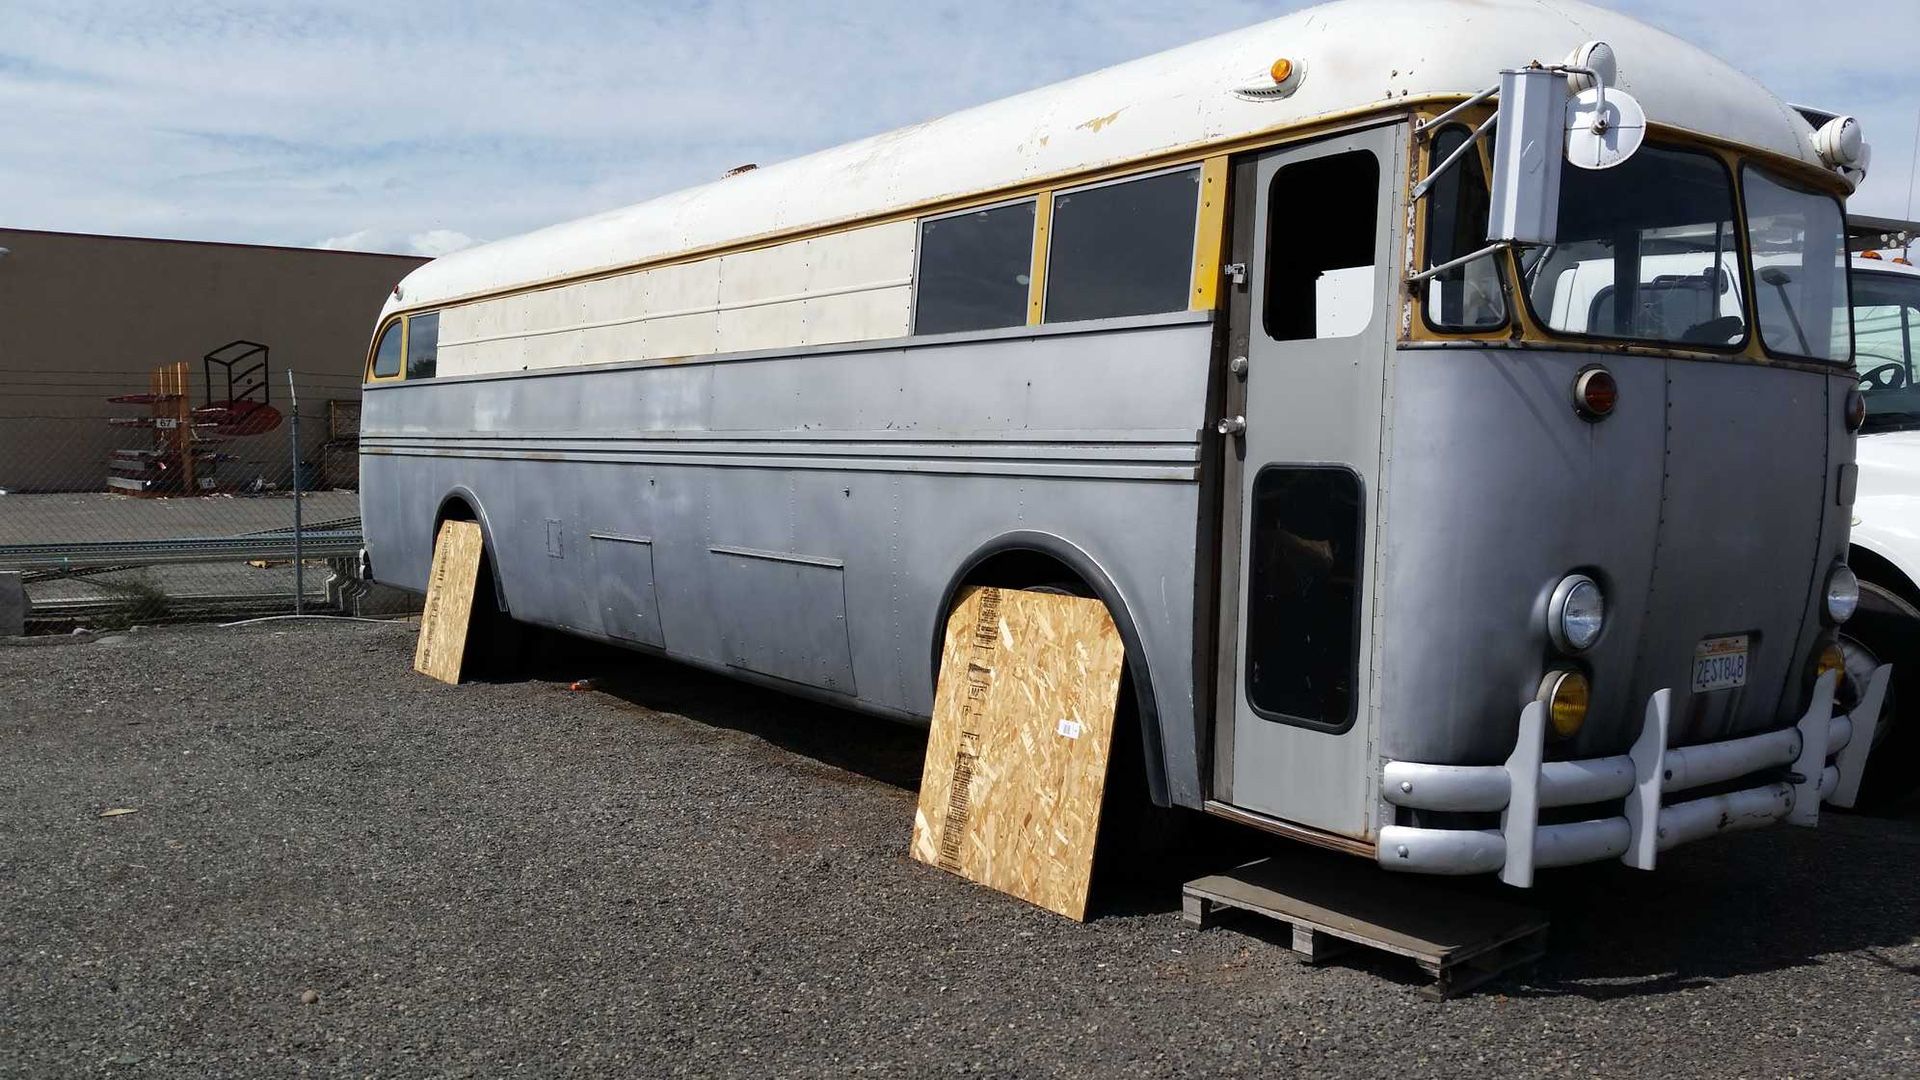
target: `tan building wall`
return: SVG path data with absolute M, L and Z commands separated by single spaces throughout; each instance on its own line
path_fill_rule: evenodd
M 414 257 L 0 229 L 0 360 L 0 489 L 19 491 L 103 491 L 112 449 L 151 447 L 152 431 L 109 426 L 106 418 L 149 416 L 146 407 L 108 404 L 112 395 L 146 392 L 154 367 L 188 360 L 194 405 L 204 397 L 202 355 L 238 338 L 269 345 L 271 405 L 287 414 L 287 371 L 294 371 L 299 394 L 303 458 L 320 461 L 329 400 L 357 401 L 366 346 L 382 303 L 398 279 L 425 260 Z M 284 422 L 275 430 L 222 443 L 217 448 L 236 459 L 216 466 L 223 486 L 241 486 L 257 477 L 283 487 L 289 480 L 290 439 Z

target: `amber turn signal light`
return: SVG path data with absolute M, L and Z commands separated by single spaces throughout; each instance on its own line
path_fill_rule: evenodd
M 1590 699 L 1590 685 L 1585 675 L 1578 671 L 1564 669 L 1549 672 L 1543 683 L 1540 697 L 1547 707 L 1550 726 L 1554 735 L 1562 739 L 1570 739 L 1579 733 L 1587 716 Z
M 1573 397 L 1576 410 L 1583 418 L 1593 421 L 1605 418 L 1614 410 L 1618 399 L 1618 385 L 1613 375 L 1604 367 L 1595 366 L 1584 369 L 1578 374 L 1573 390 Z
M 1863 426 L 1867 415 L 1867 405 L 1863 394 L 1857 387 L 1849 390 L 1845 405 L 1845 421 L 1848 432 L 1858 433 Z

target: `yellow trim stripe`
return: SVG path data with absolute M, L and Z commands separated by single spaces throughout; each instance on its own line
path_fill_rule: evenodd
M 1213 310 L 1216 306 L 1221 275 L 1221 255 L 1225 241 L 1224 231 L 1227 196 L 1228 157 L 1221 155 L 1206 159 L 1201 170 L 1200 205 L 1196 237 L 1191 297 L 1189 311 Z
M 1035 326 L 1042 324 L 1044 314 L 1045 284 L 1049 253 L 1049 242 L 1053 195 L 1050 190 L 1037 193 L 1035 225 L 1030 269 L 1028 325 Z

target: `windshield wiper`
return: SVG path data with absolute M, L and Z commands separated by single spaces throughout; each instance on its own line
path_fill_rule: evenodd
M 1762 281 L 1776 288 L 1780 295 L 1781 301 L 1801 347 L 1802 355 L 1813 356 L 1814 354 L 1786 287 L 1792 280 L 1791 275 L 1779 267 L 1768 267 L 1761 270 L 1759 275 Z

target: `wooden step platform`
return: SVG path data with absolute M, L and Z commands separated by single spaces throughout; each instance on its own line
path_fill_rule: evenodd
M 1422 992 L 1435 1000 L 1455 996 L 1544 957 L 1549 921 L 1543 912 L 1414 875 L 1394 874 L 1355 858 L 1268 858 L 1186 883 L 1183 889 L 1183 916 L 1201 929 L 1217 922 L 1219 908 L 1244 910 L 1291 925 L 1293 950 L 1308 963 L 1321 963 L 1357 945 L 1409 958 L 1435 981 Z

